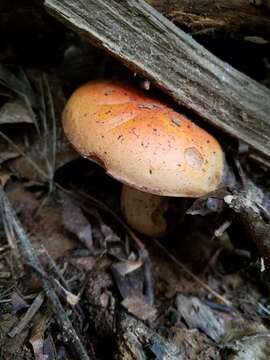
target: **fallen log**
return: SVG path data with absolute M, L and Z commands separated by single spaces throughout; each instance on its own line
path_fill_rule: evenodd
M 191 37 L 181 30 L 142 0 L 45 0 L 45 7 L 54 16 L 71 28 L 87 38 L 93 43 L 107 51 L 120 60 L 128 67 L 146 77 L 165 92 L 171 96 L 180 104 L 190 109 L 215 126 L 249 145 L 269 161 L 270 157 L 270 90 L 238 71 L 209 52 Z

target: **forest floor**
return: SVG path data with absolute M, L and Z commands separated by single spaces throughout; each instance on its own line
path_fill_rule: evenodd
M 187 201 L 186 208 L 193 208 L 166 238 L 153 239 L 136 233 L 128 227 L 121 215 L 120 204 L 121 184 L 109 176 L 96 164 L 80 157 L 69 145 L 62 131 L 61 116 L 66 101 L 76 88 L 87 81 L 99 78 L 123 77 L 139 86 L 144 79 L 137 77 L 108 55 L 90 45 L 83 39 L 53 21 L 51 31 L 44 30 L 41 25 L 36 33 L 18 33 L 6 35 L 0 46 L 0 203 L 2 218 L 0 229 L 0 359 L 85 359 L 85 351 L 91 359 L 131 359 L 270 360 L 270 322 L 269 277 L 256 247 L 242 223 L 228 208 L 206 210 L 207 200 L 195 203 L 192 199 Z M 212 36 L 199 34 L 197 40 L 218 56 L 265 85 L 269 84 L 269 44 L 225 37 L 216 39 Z M 231 141 L 217 130 L 215 134 L 221 143 L 240 190 L 243 183 L 252 200 L 260 198 L 266 213 L 270 211 L 270 183 L 269 170 L 249 160 L 245 145 Z M 154 304 L 148 302 L 146 292 L 154 292 Z

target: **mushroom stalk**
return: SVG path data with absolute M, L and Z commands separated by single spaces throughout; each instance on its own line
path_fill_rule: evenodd
M 152 237 L 162 237 L 166 235 L 174 229 L 181 223 L 185 214 L 186 206 L 186 198 L 177 198 L 155 195 L 141 191 L 123 184 L 121 198 L 121 209 L 124 217 L 129 225 L 135 230 L 145 235 Z
M 143 192 L 123 184 L 121 198 L 121 210 L 128 224 L 137 231 L 143 234 L 154 237 L 160 237 L 165 235 L 169 229 L 165 215 L 170 205 L 170 199 L 167 197 L 163 197 Z

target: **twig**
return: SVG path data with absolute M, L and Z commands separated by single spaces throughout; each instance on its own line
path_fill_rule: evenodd
M 15 336 L 19 334 L 26 328 L 37 312 L 40 308 L 44 301 L 44 295 L 41 293 L 37 295 L 37 296 L 30 306 L 25 314 L 20 320 L 18 324 L 9 332 L 9 336 L 13 338 Z
M 7 240 L 12 253 L 14 257 L 15 262 L 17 269 L 22 269 L 22 264 L 21 264 L 19 251 L 15 237 L 14 230 L 10 225 L 6 218 L 4 216 L 3 218 L 3 225 Z
M 211 288 L 204 282 L 200 279 L 193 273 L 183 264 L 170 253 L 161 243 L 154 239 L 153 240 L 154 242 L 165 255 L 171 260 L 187 274 L 196 282 L 202 287 L 218 299 L 223 303 L 230 307 L 232 307 L 232 305 L 228 300 Z
M 47 276 L 40 276 L 46 294 L 51 303 L 57 319 L 62 328 L 64 334 L 68 340 L 70 345 L 72 344 L 79 358 L 83 360 L 89 360 L 87 353 L 70 321 L 61 304 Z M 2 216 L 7 218 L 11 223 L 24 251 L 26 253 L 28 260 L 32 267 L 36 269 L 39 275 L 45 274 L 41 264 L 30 241 L 19 220 L 14 212 L 6 195 L 2 187 L 0 187 L 0 201 Z
M 69 285 L 62 274 L 54 260 L 47 251 L 43 245 L 41 251 L 45 256 L 49 269 L 49 273 L 52 272 L 56 277 L 56 279 L 53 279 L 56 286 L 62 290 L 60 294 L 66 294 L 64 295 L 70 294 L 70 297 L 75 297 L 79 300 L 80 296 L 76 295 L 73 294 L 71 289 Z M 74 311 L 79 318 L 81 323 L 82 324 L 85 319 L 85 316 L 83 311 L 78 301 L 74 304 L 71 302 L 67 301 L 66 296 L 64 296 L 65 300 L 73 307 Z
M 44 154 L 48 154 L 49 152 L 48 148 L 49 134 L 47 118 L 46 113 L 45 97 L 44 84 L 43 78 L 42 76 L 39 80 L 40 103 L 39 117 L 40 117 L 42 128 L 42 135 L 43 139 L 41 139 L 43 143 L 44 146 L 43 151 Z M 50 173 L 50 166 L 48 157 L 45 157 L 46 165 L 47 165 L 48 173 Z
M 44 246 L 41 247 L 40 253 L 44 254 L 46 258 L 46 261 L 49 267 L 48 271 L 53 273 L 60 281 L 65 288 L 69 291 L 71 291 L 71 290 L 68 284 L 58 267 L 54 260 L 49 254 Z

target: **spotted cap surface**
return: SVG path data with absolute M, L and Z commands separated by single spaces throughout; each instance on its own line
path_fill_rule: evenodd
M 145 92 L 130 85 L 116 80 L 90 82 L 76 90 L 68 101 L 63 113 L 63 125 L 65 133 L 72 145 L 85 157 L 97 162 L 106 169 L 109 174 L 120 181 L 142 191 L 165 196 L 198 197 L 206 194 L 218 188 L 222 181 L 224 166 L 224 155 L 219 143 L 208 133 L 199 127 L 187 118 L 169 107 L 163 102 L 153 98 Z

